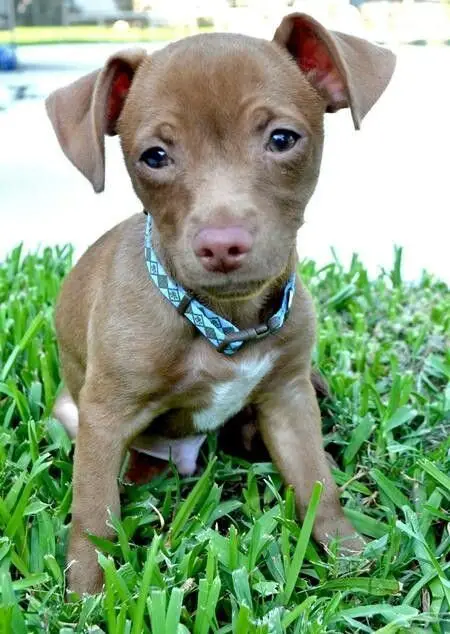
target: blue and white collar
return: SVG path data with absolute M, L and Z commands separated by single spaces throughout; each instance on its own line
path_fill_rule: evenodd
M 152 221 L 151 215 L 145 211 L 147 218 L 145 236 L 145 257 L 147 266 L 151 279 L 167 300 L 176 308 L 178 312 L 191 322 L 197 329 L 218 351 L 227 355 L 231 355 L 238 351 L 246 341 L 261 339 L 279 330 L 285 323 L 294 296 L 296 275 L 292 274 L 285 286 L 281 306 L 277 312 L 265 323 L 252 328 L 240 330 L 233 324 L 223 317 L 218 315 L 194 298 L 182 287 L 169 277 L 157 257 L 152 245 L 151 235 Z

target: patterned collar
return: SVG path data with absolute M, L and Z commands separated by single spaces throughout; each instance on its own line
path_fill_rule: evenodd
M 295 291 L 295 272 L 289 279 L 285 286 L 281 305 L 277 312 L 266 323 L 251 328 L 240 330 L 228 320 L 214 312 L 189 295 L 187 291 L 168 276 L 153 250 L 151 237 L 152 219 L 149 213 L 145 212 L 147 216 L 145 236 L 145 259 L 150 276 L 155 285 L 169 302 L 176 308 L 178 312 L 191 322 L 197 329 L 218 351 L 227 355 L 231 355 L 238 351 L 246 341 L 261 339 L 279 330 L 285 324 Z

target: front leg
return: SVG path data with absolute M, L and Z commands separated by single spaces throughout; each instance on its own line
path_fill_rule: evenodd
M 265 443 L 274 462 L 282 474 L 284 481 L 294 487 L 297 504 L 300 513 L 303 518 L 315 481 L 321 481 L 324 486 L 322 498 L 316 517 L 313 532 L 315 538 L 319 543 L 328 544 L 334 537 L 343 537 L 342 546 L 348 552 L 360 552 L 364 546 L 364 542 L 344 516 L 339 500 L 339 494 L 328 465 L 323 445 L 320 414 L 314 389 L 308 375 L 283 386 L 279 385 L 268 390 L 259 407 L 260 413 L 259 425 Z
M 85 386 L 80 395 L 80 418 L 74 458 L 72 525 L 68 557 L 69 567 L 69 589 L 80 594 L 100 592 L 102 585 L 102 572 L 97 560 L 96 548 L 88 538 L 88 532 L 103 538 L 112 538 L 113 530 L 107 524 L 110 513 L 120 516 L 120 504 L 118 484 L 118 477 L 125 452 L 133 437 L 148 425 L 153 416 L 150 407 L 136 407 L 130 402 L 125 402 L 114 397 L 114 390 L 106 390 L 107 398 L 95 398 L 92 390 Z

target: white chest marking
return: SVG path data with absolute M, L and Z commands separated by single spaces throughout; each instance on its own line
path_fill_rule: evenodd
M 229 381 L 215 384 L 212 390 L 212 402 L 210 407 L 195 414 L 193 418 L 194 427 L 199 432 L 203 432 L 215 430 L 240 411 L 244 406 L 250 394 L 273 367 L 273 355 L 265 355 L 267 356 L 244 360 L 236 368 L 236 377 Z

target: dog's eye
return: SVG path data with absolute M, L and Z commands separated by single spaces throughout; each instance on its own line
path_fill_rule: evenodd
M 154 169 L 158 169 L 166 167 L 170 164 L 170 159 L 167 153 L 163 148 L 159 147 L 152 147 L 143 152 L 140 158 L 140 160 L 147 164 L 150 168 Z
M 267 145 L 267 149 L 273 152 L 282 153 L 280 152 L 285 152 L 294 147 L 301 135 L 293 131 L 285 129 L 278 129 L 273 131 L 270 137 L 269 141 Z

